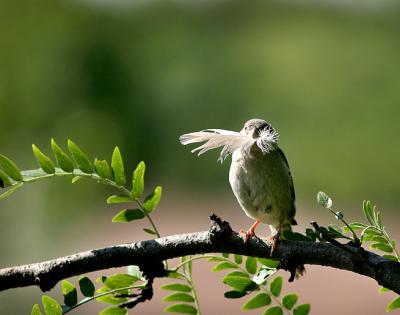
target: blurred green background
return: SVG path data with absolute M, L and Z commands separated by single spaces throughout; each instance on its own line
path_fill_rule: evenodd
M 127 169 L 133 169 L 140 160 L 147 161 L 147 183 L 162 184 L 177 225 L 183 216 L 191 217 L 190 209 L 181 206 L 200 203 L 204 206 L 200 215 L 207 225 L 207 215 L 227 200 L 230 207 L 238 207 L 231 195 L 227 179 L 229 160 L 221 166 L 215 162 L 219 154 L 215 151 L 198 159 L 177 141 L 180 134 L 208 128 L 240 130 L 244 121 L 255 117 L 266 119 L 280 132 L 280 144 L 287 156 L 293 172 L 299 204 L 310 211 L 315 210 L 315 196 L 318 190 L 327 191 L 351 218 L 360 218 L 360 205 L 363 199 L 373 199 L 388 217 L 397 207 L 399 193 L 400 75 L 400 4 L 390 1 L 370 2 L 268 1 L 72 1 L 0 1 L 0 152 L 12 158 L 22 169 L 37 168 L 30 146 L 33 142 L 49 154 L 49 138 L 54 137 L 60 145 L 70 137 L 94 158 L 110 158 L 114 145 L 121 147 Z M 63 178 L 26 186 L 10 198 L 0 202 L 1 267 L 32 262 L 121 241 L 115 228 L 109 222 L 112 215 L 103 201 L 109 190 L 84 181 L 74 186 Z M 26 314 L 39 295 L 36 289 L 0 293 L 0 314 Z M 104 225 L 98 229 L 90 223 L 95 216 L 104 218 Z M 316 210 L 310 217 L 329 216 Z M 306 221 L 299 210 L 298 221 Z M 247 221 L 238 208 L 237 215 Z M 189 225 L 181 233 L 195 228 Z

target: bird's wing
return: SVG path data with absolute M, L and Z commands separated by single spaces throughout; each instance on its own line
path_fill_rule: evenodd
M 295 212 L 296 214 L 295 202 L 296 196 L 295 198 L 295 193 L 293 180 L 290 169 L 288 161 L 285 155 L 281 149 L 279 148 L 278 147 L 277 151 L 282 159 L 286 165 L 288 170 L 289 182 L 290 195 L 292 199 L 293 203 L 293 207 L 290 210 L 288 214 L 292 221 L 291 223 L 292 225 L 296 225 L 298 223 L 294 220 Z
M 234 151 L 240 148 L 247 150 L 257 141 L 251 137 L 243 135 L 237 132 L 227 130 L 219 129 L 209 129 L 201 131 L 190 133 L 182 135 L 179 139 L 181 144 L 185 145 L 193 143 L 205 142 L 202 145 L 192 150 L 194 152 L 198 151 L 198 156 L 212 149 L 223 147 L 218 160 L 222 162 L 226 157 Z
M 203 142 L 205 143 L 191 151 L 194 152 L 199 151 L 198 156 L 212 149 L 223 147 L 218 160 L 222 163 L 227 156 L 240 148 L 248 153 L 253 144 L 256 143 L 257 145 L 263 153 L 268 153 L 274 149 L 279 135 L 275 132 L 271 132 L 263 131 L 257 139 L 254 138 L 249 135 L 243 135 L 238 132 L 220 129 L 207 129 L 202 131 L 190 133 L 182 135 L 179 139 L 182 144 L 185 145 L 193 143 Z

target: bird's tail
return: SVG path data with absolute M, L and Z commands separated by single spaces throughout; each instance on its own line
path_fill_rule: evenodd
M 306 270 L 304 265 L 303 264 L 299 264 L 295 262 L 288 262 L 288 266 L 287 270 L 290 271 L 291 275 L 289 279 L 289 282 L 291 282 L 295 279 L 297 279 L 305 274 Z M 293 218 L 290 223 L 284 223 L 281 225 L 280 232 L 281 239 L 283 240 L 285 239 L 284 234 L 285 231 L 289 231 L 292 232 L 292 225 L 297 225 L 297 221 Z

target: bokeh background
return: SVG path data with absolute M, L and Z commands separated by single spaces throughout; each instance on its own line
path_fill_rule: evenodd
M 235 229 L 248 227 L 252 222 L 241 211 L 232 194 L 227 180 L 229 163 L 217 164 L 217 151 L 197 158 L 177 141 L 181 133 L 209 128 L 239 130 L 247 119 L 256 117 L 268 120 L 280 133 L 280 143 L 291 165 L 298 198 L 298 231 L 304 230 L 312 219 L 324 224 L 335 223 L 335 219 L 316 204 L 315 197 L 319 190 L 326 191 L 350 221 L 362 219 L 361 204 L 364 199 L 372 199 L 383 212 L 383 219 L 392 235 L 398 239 L 399 160 L 400 108 L 400 4 L 395 1 L 221 1 L 92 0 L 78 1 L 4 1 L 0 1 L 0 152 L 14 159 L 23 170 L 37 167 L 30 149 L 32 142 L 50 154 L 49 140 L 52 136 L 65 147 L 66 138 L 71 138 L 92 157 L 110 158 L 114 145 L 120 146 L 128 170 L 132 170 L 141 159 L 147 163 L 147 188 L 160 183 L 164 188 L 163 201 L 153 217 L 163 235 L 208 229 L 208 215 L 214 212 L 229 220 Z M 105 205 L 105 198 L 113 191 L 85 180 L 71 186 L 70 179 L 60 178 L 26 185 L 11 197 L 0 202 L 0 267 L 29 263 L 57 257 L 88 249 L 147 238 L 141 230 L 147 223 L 112 224 L 111 219 L 118 209 Z M 298 291 L 302 302 L 312 303 L 312 314 L 382 314 L 393 294 L 378 295 L 375 281 L 342 271 L 310 266 L 307 275 L 295 283 L 285 285 L 285 291 Z M 245 314 L 238 308 L 243 301 L 225 301 L 220 276 L 210 273 L 211 263 L 201 262 L 194 266 L 203 314 Z M 36 287 L 0 292 L 0 314 L 29 314 L 33 303 L 40 301 L 41 292 Z M 166 305 L 160 301 L 165 292 L 156 291 L 155 298 L 130 313 L 159 314 Z M 78 314 L 95 314 L 102 306 L 97 303 L 78 310 Z M 265 227 L 257 233 L 268 235 Z M 59 297 L 58 288 L 50 294 Z

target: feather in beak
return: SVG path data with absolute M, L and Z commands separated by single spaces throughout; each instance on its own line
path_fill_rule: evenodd
M 236 150 L 241 149 L 248 153 L 253 144 L 256 143 L 257 145 L 264 154 L 271 152 L 275 149 L 278 138 L 278 134 L 273 130 L 266 129 L 261 132 L 258 138 L 254 138 L 250 135 L 244 135 L 238 132 L 220 129 L 209 129 L 201 131 L 185 134 L 179 137 L 181 144 L 185 145 L 193 143 L 205 142 L 201 145 L 190 152 L 196 152 L 200 155 L 212 149 L 223 147 L 218 160 L 222 163 L 226 158 L 228 156 Z

